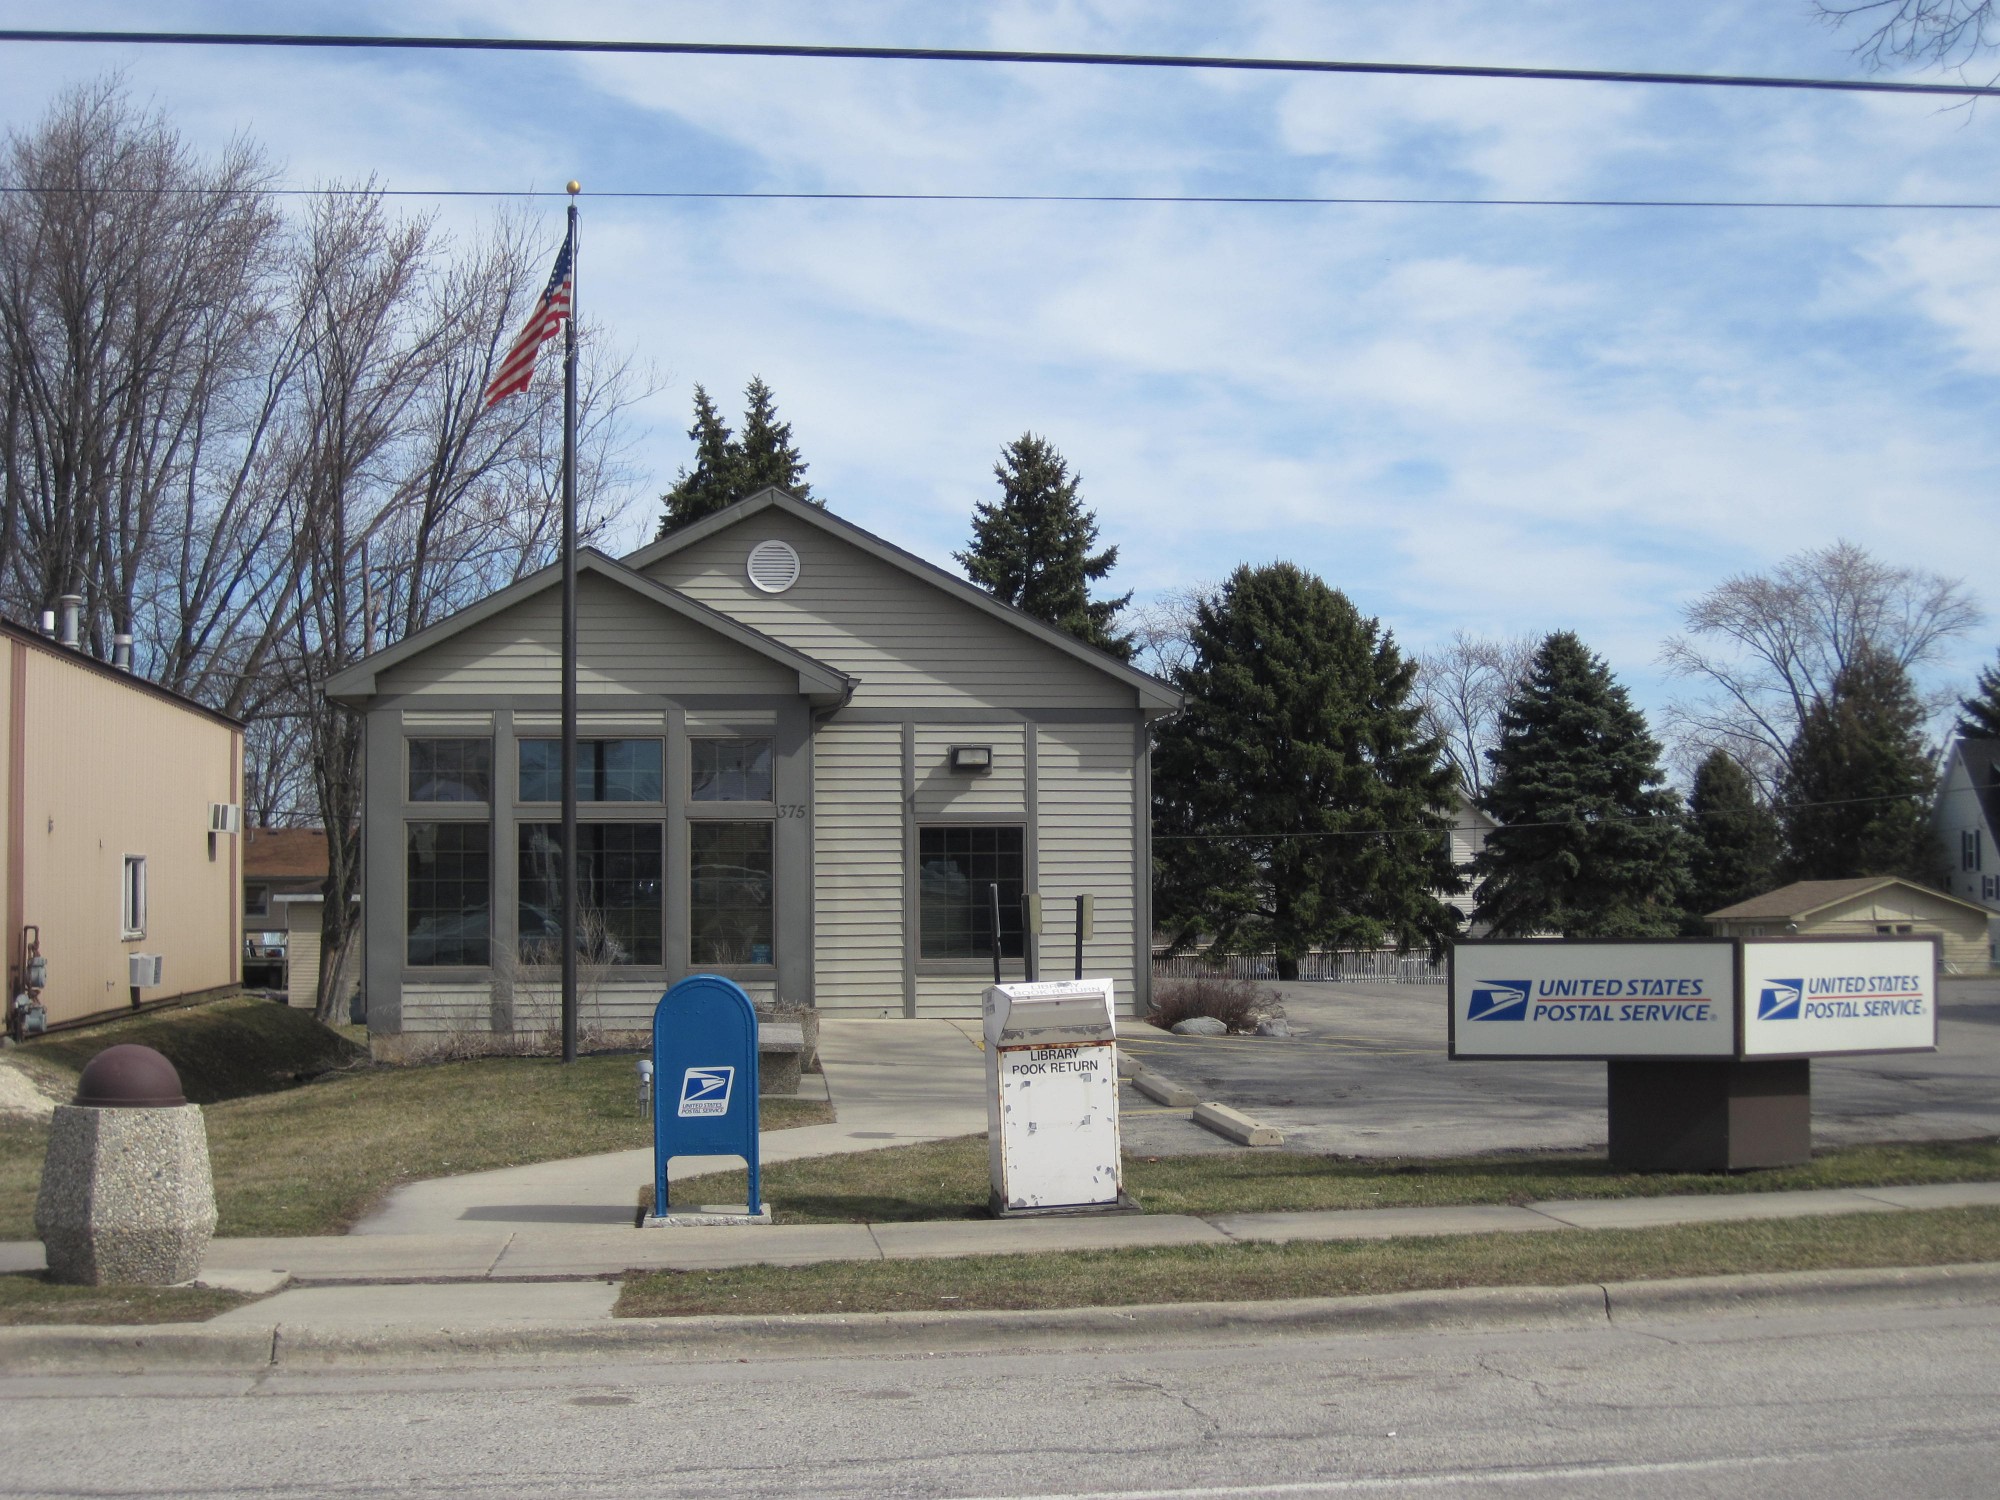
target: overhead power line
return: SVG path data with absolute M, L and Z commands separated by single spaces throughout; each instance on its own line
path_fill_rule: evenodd
M 1415 206 L 1522 208 L 1984 212 L 2000 210 L 2000 202 L 1813 200 L 1479 198 L 1475 197 L 1205 194 L 1090 194 L 946 192 L 686 190 L 614 190 L 589 192 L 592 200 L 673 200 L 1010 204 L 1288 206 Z M 276 197 L 371 197 L 441 199 L 567 199 L 567 189 L 434 189 L 274 187 L 260 190 Z M 46 185 L 0 185 L 0 194 L 204 194 L 214 190 L 200 187 L 142 187 Z
M 161 31 L 15 29 L 0 29 L 0 42 L 142 45 L 265 47 L 347 50 L 458 51 L 659 56 L 686 56 L 1047 65 L 1313 74 L 1345 74 L 1683 86 L 1977 97 L 2000 94 L 1996 85 L 1609 70 L 1126 53 L 659 41 Z

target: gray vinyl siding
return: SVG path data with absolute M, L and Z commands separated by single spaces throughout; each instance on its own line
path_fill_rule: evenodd
M 765 510 L 652 564 L 647 575 L 860 680 L 853 702 L 859 708 L 992 707 L 1024 710 L 1137 706 L 1135 691 L 1058 650 L 841 539 L 776 510 Z M 783 594 L 764 594 L 749 583 L 745 569 L 750 548 L 767 539 L 786 540 L 801 557 L 800 580 Z
M 1074 901 L 1081 893 L 1094 896 L 1094 936 L 1085 945 L 1085 974 L 1115 979 L 1118 1014 L 1129 1014 L 1135 999 L 1135 954 L 1139 953 L 1135 916 L 1135 863 L 1138 859 L 1136 801 L 1139 795 L 1139 768 L 1134 753 L 1134 725 L 1130 723 L 1038 726 L 1037 755 L 1039 848 L 1038 876 L 1045 921 L 1038 951 L 1040 975 L 1047 978 L 1069 977 L 1074 967 Z
M 914 733 L 915 812 L 920 820 L 1024 814 L 1026 805 L 1025 724 L 1019 722 L 978 725 L 916 725 Z M 953 746 L 989 746 L 993 752 L 992 771 L 981 774 L 952 773 L 948 755 Z
M 823 1012 L 899 1016 L 904 1013 L 905 931 L 905 829 L 902 796 L 902 730 L 897 724 L 828 724 L 818 729 L 814 748 L 814 882 L 815 1006 Z
M 797 694 L 797 673 L 606 580 L 585 573 L 579 580 L 578 688 L 582 694 L 743 693 Z M 386 694 L 553 694 L 560 691 L 561 606 L 559 589 L 552 587 L 443 641 L 381 674 L 377 691 Z

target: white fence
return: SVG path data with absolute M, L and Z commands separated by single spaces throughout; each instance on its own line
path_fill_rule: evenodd
M 1444 984 L 1445 964 L 1424 954 L 1400 954 L 1392 950 L 1313 951 L 1298 957 L 1298 978 L 1302 981 Z M 1278 975 L 1275 953 L 1213 956 L 1196 952 L 1169 957 L 1158 953 L 1153 956 L 1153 978 L 1166 980 L 1217 977 L 1273 981 Z

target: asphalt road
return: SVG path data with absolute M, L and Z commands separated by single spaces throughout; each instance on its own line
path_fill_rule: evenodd
M 590 1500 L 646 1496 L 1041 1497 L 1434 1495 L 1855 1500 L 1991 1496 L 2000 1462 L 2000 1307 L 1803 1311 L 1527 1331 L 1369 1336 L 1220 1337 L 1213 1341 L 1089 1351 L 1023 1345 L 987 1353 L 572 1366 L 533 1370 L 118 1377 L 0 1376 L 10 1435 L 0 1494 L 48 1496 L 559 1496 Z
M 1354 1155 L 1454 1155 L 1505 1150 L 1602 1148 L 1606 1140 L 1605 1065 L 1600 1062 L 1450 1061 L 1446 1055 L 1446 1000 L 1442 986 L 1295 983 L 1269 986 L 1279 992 L 1295 1039 L 1177 1037 L 1146 1031 L 1121 1039 L 1125 1051 L 1209 1098 L 1235 1106 L 1286 1130 L 1286 1149 Z M 1826 1146 L 1876 1140 L 1955 1139 L 2000 1134 L 2000 980 L 1947 980 L 1941 987 L 1939 1052 L 1813 1063 L 1813 1122 L 1816 1142 Z M 1122 1112 L 1126 1150 L 1143 1155 L 1237 1148 L 1126 1091 Z

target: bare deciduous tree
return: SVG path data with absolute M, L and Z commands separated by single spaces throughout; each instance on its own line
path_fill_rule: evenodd
M 1119 623 L 1131 629 L 1134 645 L 1133 663 L 1156 676 L 1172 681 L 1191 663 L 1193 628 L 1201 601 L 1218 592 L 1214 584 L 1195 583 L 1166 591 L 1150 603 L 1131 610 Z
M 1687 635 L 1668 639 L 1660 657 L 1669 670 L 1708 689 L 1701 700 L 1676 702 L 1669 709 L 1679 737 L 1691 750 L 1727 749 L 1771 794 L 1802 724 L 1815 704 L 1829 700 L 1838 674 L 1873 650 L 1912 674 L 1938 659 L 1944 644 L 1980 623 L 1983 616 L 1962 582 L 1929 571 L 1887 564 L 1845 540 L 1790 556 L 1767 574 L 1736 574 L 1694 601 L 1682 612 Z
M 1483 638 L 1459 629 L 1446 643 L 1418 655 L 1414 691 L 1427 734 L 1441 741 L 1466 793 L 1476 799 L 1486 791 L 1488 764 L 1485 753 L 1498 744 L 1500 716 L 1508 700 L 1526 676 L 1540 642 L 1531 637 Z
M 162 118 L 133 109 L 113 79 L 66 95 L 35 133 L 10 137 L 1 168 L 0 255 L 0 604 L 31 614 L 67 591 L 86 596 L 89 648 L 107 655 L 110 633 L 132 631 L 146 676 L 247 720 L 245 803 L 253 818 L 315 821 L 330 835 L 320 991 L 322 1016 L 338 1005 L 352 947 L 360 794 L 359 723 L 322 690 L 343 667 L 551 561 L 559 536 L 560 381 L 542 380 L 527 394 L 487 408 L 483 388 L 525 316 L 552 248 L 504 217 L 467 250 L 450 244 L 430 220 L 393 217 L 372 185 L 327 189 L 289 223 L 274 210 L 262 157 L 241 141 L 211 164 L 197 159 Z M 626 473 L 620 415 L 645 393 L 629 365 L 582 328 L 578 471 L 582 538 L 606 529 Z
M 1901 61 L 1960 69 L 2000 44 L 2000 19 L 1993 0 L 1848 0 L 1816 0 L 1815 9 L 1819 17 L 1838 29 L 1853 21 L 1869 28 L 1854 48 L 1855 55 L 1872 67 L 1880 69 Z

